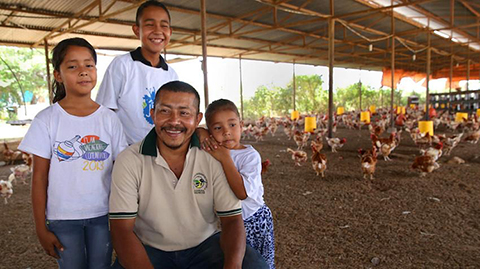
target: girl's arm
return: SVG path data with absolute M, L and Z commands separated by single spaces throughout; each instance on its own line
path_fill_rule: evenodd
M 31 190 L 33 212 L 37 236 L 41 245 L 47 253 L 49 255 L 57 259 L 60 258 L 55 251 L 56 247 L 59 251 L 63 251 L 63 247 L 54 234 L 47 229 L 46 222 L 46 218 L 45 214 L 47 198 L 48 174 L 49 172 L 50 160 L 34 155 L 33 162 L 32 191 Z
M 247 198 L 248 196 L 245 189 L 243 179 L 241 175 L 238 171 L 231 157 L 228 149 L 218 144 L 213 137 L 209 138 L 206 138 L 203 144 L 203 149 L 210 153 L 213 157 L 221 163 L 229 185 L 232 190 L 238 199 L 243 200 Z

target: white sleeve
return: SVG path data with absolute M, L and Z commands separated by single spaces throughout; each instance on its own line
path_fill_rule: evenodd
M 169 65 L 169 68 L 171 68 L 173 72 L 173 77 L 172 81 L 180 80 L 179 79 L 178 75 L 171 65 Z
M 100 104 L 108 108 L 113 109 L 118 109 L 118 100 L 122 93 L 125 86 L 125 81 L 127 74 L 127 69 L 119 57 L 122 56 L 117 56 L 110 64 L 106 71 L 103 79 L 98 91 L 95 101 Z
M 241 159 L 241 163 L 236 164 L 238 170 L 241 175 L 244 182 L 244 186 L 247 194 L 247 196 L 251 196 L 252 193 L 258 190 L 258 188 L 262 185 L 261 172 L 261 159 L 260 155 L 257 151 L 253 151 L 244 158 Z
M 114 137 L 112 137 L 112 156 L 114 161 L 115 161 L 119 153 L 123 151 L 124 149 L 128 147 L 128 143 L 127 143 L 125 134 L 123 128 L 123 127 L 120 121 L 116 115 L 112 113 L 112 117 L 113 125 L 112 123 Z
M 52 155 L 52 148 L 50 135 L 48 126 L 44 121 L 37 116 L 32 122 L 26 134 L 20 144 L 18 149 L 31 154 L 47 159 L 51 159 Z

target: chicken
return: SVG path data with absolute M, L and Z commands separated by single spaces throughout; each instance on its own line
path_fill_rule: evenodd
M 323 143 L 321 138 L 318 137 L 314 140 L 316 141 L 311 141 L 311 146 L 313 151 L 313 147 L 314 148 L 316 152 L 320 152 L 323 148 Z
M 433 147 L 431 147 L 425 150 L 420 150 L 421 155 L 425 155 L 433 157 L 434 161 L 436 161 L 441 157 L 442 153 L 443 144 L 444 143 L 440 142 Z
M 291 124 L 287 122 L 287 123 L 284 124 L 284 132 L 288 138 L 288 140 L 291 140 L 294 135 L 295 129 L 295 127 Z
M 303 139 L 303 135 L 299 130 L 295 130 L 295 132 L 293 134 L 293 139 L 297 145 L 297 150 L 299 150 L 303 149 L 304 144 Z
M 459 134 L 450 136 L 440 140 L 442 142 L 444 146 L 443 151 L 444 149 L 444 154 L 445 156 L 449 156 L 452 150 L 458 145 L 461 140 L 462 136 L 463 138 L 463 133 L 461 133 Z
M 22 154 L 21 151 L 18 150 L 14 151 L 9 148 L 7 143 L 4 140 L 4 147 L 3 154 L 6 165 L 13 164 L 18 157 Z
M 27 178 L 31 175 L 31 170 L 29 166 L 25 164 L 20 164 L 22 165 L 18 165 L 13 168 L 10 168 L 10 169 L 12 173 L 11 175 L 10 173 L 9 180 L 15 180 L 15 183 L 18 178 L 24 184 L 29 184 L 26 182 Z
M 300 166 L 302 162 L 306 162 L 308 159 L 307 153 L 303 151 L 299 150 L 296 151 L 289 148 L 287 148 L 287 152 L 291 153 L 292 155 L 292 160 L 294 160 L 295 164 L 295 165 Z
M 250 123 L 247 127 L 243 127 L 242 130 L 242 139 L 247 139 L 251 137 L 253 132 L 253 127 Z
M 325 176 L 325 171 L 327 167 L 327 158 L 325 154 L 321 154 L 316 148 L 313 144 L 314 143 L 312 140 L 312 146 L 311 144 L 312 151 L 313 153 L 311 158 L 312 162 L 312 166 L 318 177 L 321 173 L 322 178 L 326 177 Z
M 268 129 L 267 127 L 263 127 L 257 128 L 259 127 L 255 126 L 253 128 L 253 135 L 257 142 L 259 141 L 263 141 L 263 137 L 268 133 Z
M 32 171 L 34 170 L 32 170 L 33 166 L 32 168 L 33 160 L 33 155 L 25 152 L 22 152 L 22 158 L 25 164 L 29 166 L 31 172 Z
M 464 141 L 474 144 L 477 144 L 480 138 L 480 129 L 477 130 L 472 132 L 471 132 L 465 136 Z
M 396 147 L 397 146 L 396 141 L 396 133 L 392 132 L 389 138 L 378 138 L 375 134 L 371 134 L 371 138 L 373 146 L 377 148 L 377 150 L 381 153 L 384 158 L 385 161 L 389 161 L 391 160 L 389 156 L 391 153 Z
M 368 127 L 371 134 L 375 134 L 377 137 L 381 135 L 385 130 L 385 128 L 383 126 L 379 124 L 380 125 L 374 124 L 373 123 L 368 126 Z
M 330 147 L 332 151 L 333 152 L 337 152 L 337 149 L 339 149 L 343 147 L 343 146 L 346 142 L 347 141 L 346 138 L 341 138 L 343 139 L 337 138 L 327 138 L 327 143 Z
M 434 140 L 434 139 L 427 131 L 425 134 L 421 134 L 419 130 L 417 129 L 414 131 L 413 131 L 410 133 L 411 137 L 415 144 L 416 145 L 421 148 L 426 148 L 430 146 Z
M 4 203 L 7 204 L 9 204 L 8 203 L 7 199 L 11 197 L 13 193 L 13 187 L 11 181 L 13 180 L 9 179 L 8 181 L 0 180 L 0 194 L 3 198 L 4 196 Z
M 268 159 L 265 160 L 265 161 L 261 163 L 262 167 L 261 172 L 262 175 L 266 173 L 268 169 L 268 168 L 271 164 L 270 160 Z
M 268 124 L 267 123 L 267 127 L 270 132 L 272 135 L 273 136 L 274 136 L 276 131 L 277 131 L 278 127 L 277 123 L 273 120 Z
M 421 156 L 417 156 L 414 161 L 414 162 L 411 167 L 411 168 L 416 170 L 420 170 L 421 173 L 420 176 L 423 177 L 428 173 L 430 173 L 439 168 L 439 166 L 432 156 L 427 155 L 423 155 Z
M 367 180 L 367 176 L 372 180 L 374 179 L 374 175 L 377 161 L 377 150 L 375 146 L 373 146 L 371 150 L 365 151 L 367 150 L 360 149 L 358 150 L 361 160 L 361 167 L 363 174 L 363 178 Z

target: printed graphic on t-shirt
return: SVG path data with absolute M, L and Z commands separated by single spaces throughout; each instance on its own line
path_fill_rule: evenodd
M 63 141 L 56 141 L 53 148 L 53 152 L 57 157 L 60 162 L 70 162 L 79 159 L 83 159 L 84 164 L 83 171 L 92 171 L 103 170 L 104 166 L 103 161 L 109 158 L 110 154 L 105 149 L 110 145 L 102 141 L 97 135 L 89 135 L 82 137 L 79 134 L 70 139 Z
M 153 88 L 147 88 L 145 89 L 147 93 L 143 96 L 143 105 L 142 103 L 143 111 L 143 115 L 146 120 L 149 124 L 153 125 L 153 121 L 150 114 L 150 110 L 153 109 L 154 102 L 155 96 L 155 92 L 156 94 L 155 88 L 151 87 Z

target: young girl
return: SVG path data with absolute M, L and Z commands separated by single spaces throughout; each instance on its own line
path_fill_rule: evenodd
M 263 196 L 264 190 L 261 178 L 261 158 L 259 153 L 250 145 L 242 145 L 240 141 L 243 123 L 241 122 L 238 110 L 234 103 L 228 100 L 220 99 L 211 103 L 206 110 L 205 116 L 208 129 L 213 139 L 206 138 L 202 146 L 203 149 L 211 153 L 222 165 L 229 184 L 234 193 L 242 202 L 242 213 L 246 230 L 247 244 L 258 251 L 265 259 L 271 269 L 275 268 L 274 261 L 274 245 L 273 220 L 271 212 L 264 202 Z M 204 133 L 201 137 L 205 137 Z
M 79 38 L 72 38 L 61 41 L 53 50 L 52 61 L 54 69 L 54 79 L 53 86 L 55 97 L 51 106 L 38 113 L 18 149 L 34 154 L 32 185 L 32 198 L 33 212 L 38 239 L 48 255 L 56 258 L 60 268 L 110 268 L 112 250 L 107 216 L 112 166 L 117 154 L 127 146 L 122 126 L 114 112 L 94 102 L 89 96 L 96 83 L 96 54 L 94 49 L 86 40 Z

